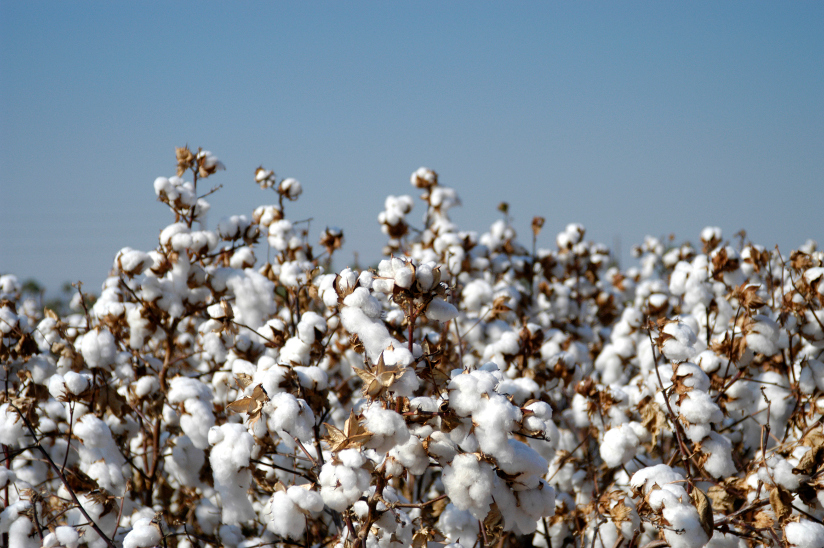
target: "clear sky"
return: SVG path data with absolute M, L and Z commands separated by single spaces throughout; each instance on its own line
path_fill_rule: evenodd
M 83 280 L 89 290 L 97 291 L 120 247 L 151 250 L 171 215 L 154 197 L 154 177 L 174 174 L 174 146 L 205 147 L 224 161 L 228 169 L 208 181 L 225 185 L 211 200 L 210 227 L 225 215 L 246 213 L 276 199 L 253 184 L 253 171 L 260 165 L 303 182 L 304 195 L 286 211 L 293 221 L 313 216 L 313 239 L 326 224 L 343 227 L 347 244 L 335 265 L 346 266 L 356 250 L 367 263 L 377 258 L 384 240 L 376 220 L 387 194 L 414 194 L 408 175 L 422 164 L 439 172 L 441 183 L 456 188 L 464 204 L 452 216 L 461 229 L 483 231 L 498 217 L 497 204 L 507 200 L 523 241 L 529 242 L 528 223 L 537 214 L 548 219 L 538 245 L 548 246 L 569 221 L 585 224 L 588 238 L 611 245 L 619 238 L 623 254 L 647 234 L 697 242 L 701 227 L 717 224 L 728 238 L 744 227 L 755 242 L 789 251 L 811 238 L 824 242 L 824 2 L 496 2 L 53 2 L 1 0 L 0 15 L 0 271 L 35 278 L 54 289 L 65 281 Z M 418 223 L 423 213 L 419 202 L 410 218 Z

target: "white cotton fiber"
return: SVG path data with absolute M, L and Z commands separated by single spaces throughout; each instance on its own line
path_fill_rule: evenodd
M 785 540 L 794 548 L 824 548 L 824 525 L 802 518 L 799 522 L 792 522 L 787 524 L 784 529 Z
M 255 514 L 250 499 L 245 493 L 251 481 L 251 474 L 245 468 L 241 473 L 240 469 L 248 466 L 254 444 L 254 439 L 242 424 L 229 423 L 213 427 L 209 430 L 208 441 L 213 446 L 210 455 L 210 462 L 215 483 L 215 487 L 221 496 L 222 508 L 222 518 L 225 523 L 235 525 L 247 520 L 254 518 Z
M 321 488 L 321 495 L 324 503 L 334 510 L 343 511 L 358 499 L 364 491 L 369 489 L 371 475 L 363 466 L 366 462 L 364 457 L 355 449 L 347 449 L 338 452 L 336 456 L 339 463 L 327 462 L 323 465 L 319 477 Z
M 696 353 L 695 345 L 697 341 L 694 331 L 686 324 L 680 321 L 669 323 L 663 328 L 662 333 L 671 336 L 665 340 L 662 345 L 662 351 L 667 359 L 677 362 L 686 361 L 693 357 Z
M 117 350 L 114 337 L 106 328 L 99 331 L 93 330 L 85 334 L 82 339 L 81 348 L 81 353 L 88 366 L 92 368 L 104 367 L 114 363 Z
M 364 411 L 364 427 L 373 434 L 365 446 L 376 450 L 380 455 L 388 452 L 397 446 L 406 443 L 410 435 L 409 431 L 402 417 L 397 412 L 383 408 L 378 405 L 373 405 Z
M 123 548 L 145 548 L 152 547 L 159 544 L 161 540 L 160 530 L 156 524 L 152 523 L 151 519 L 147 518 L 141 518 L 134 523 L 131 531 L 126 536 L 123 541 Z
M 700 442 L 701 452 L 708 456 L 703 466 L 706 471 L 715 478 L 725 478 L 736 474 L 736 468 L 732 458 L 732 444 L 727 438 L 722 435 L 715 432 L 710 432 L 709 436 Z
M 63 378 L 66 388 L 71 394 L 78 395 L 80 394 L 89 388 L 91 379 L 88 374 L 80 374 L 73 371 L 67 371 Z
M 455 306 L 441 299 L 435 297 L 429 304 L 426 310 L 426 317 L 431 320 L 441 322 L 448 322 L 457 317 L 459 312 Z
M 723 414 L 719 406 L 714 402 L 712 398 L 707 392 L 697 391 L 694 390 L 687 393 L 681 402 L 679 407 L 680 413 L 690 424 L 699 424 L 720 423 L 723 419 Z
M 702 528 L 697 510 L 691 504 L 678 504 L 671 507 L 665 507 L 661 515 L 666 519 L 670 526 L 664 529 L 664 535 L 671 548 L 698 548 L 702 547 L 709 541 L 709 537 Z
M 609 468 L 614 468 L 627 463 L 635 457 L 640 441 L 633 428 L 626 424 L 608 430 L 604 435 L 604 439 L 600 446 L 599 451 L 602 458 Z
M 444 467 L 442 479 L 446 493 L 454 505 L 461 510 L 467 510 L 477 519 L 485 519 L 492 501 L 492 490 L 495 476 L 491 465 L 485 462 L 480 462 L 474 454 L 460 454 L 455 457 L 450 465 Z
M 269 505 L 271 514 L 271 519 L 267 524 L 267 528 L 279 536 L 296 540 L 301 538 L 306 528 L 306 517 L 300 510 L 296 504 L 291 500 L 286 491 L 276 491 L 271 498 Z

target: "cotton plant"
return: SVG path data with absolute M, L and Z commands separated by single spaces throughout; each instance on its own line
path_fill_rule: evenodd
M 0 274 L 0 323 L 3 397 L 0 401 L 0 532 L 9 546 L 337 546 L 347 548 L 406 546 L 635 546 L 659 541 L 682 547 L 816 546 L 824 511 L 824 436 L 820 424 L 824 407 L 824 256 L 811 241 L 788 255 L 748 241 L 730 242 L 716 226 L 703 229 L 695 246 L 648 237 L 632 250 L 639 264 L 622 270 L 606 246 L 588 240 L 583 224 L 561 224 L 554 237 L 541 233 L 557 220 L 535 216 L 526 244 L 520 241 L 507 203 L 487 229 L 462 231 L 449 217 L 461 198 L 429 168 L 419 168 L 409 178 L 423 215 L 414 219 L 415 197 L 398 193 L 387 198 L 377 220 L 387 239 L 384 257 L 370 270 L 338 265 L 344 230 L 322 224 L 313 241 L 308 223 L 290 219 L 290 203 L 303 197 L 302 183 L 259 166 L 253 181 L 267 197 L 258 208 L 209 223 L 210 199 L 221 187 L 204 184 L 225 167 L 209 150 L 176 149 L 177 171 L 154 181 L 155 195 L 172 216 L 150 251 L 123 247 L 114 257 L 112 271 L 96 296 L 78 284 L 65 311 L 42 310 L 13 274 Z

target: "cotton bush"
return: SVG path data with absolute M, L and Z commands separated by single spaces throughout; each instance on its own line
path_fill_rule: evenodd
M 122 247 L 98 295 L 78 287 L 67 313 L 40 308 L 12 273 L 0 273 L 0 326 L 3 393 L 0 402 L 0 532 L 3 546 L 186 546 L 290 546 L 350 548 L 447 546 L 634 547 L 661 541 L 673 547 L 824 547 L 824 256 L 811 241 L 789 255 L 754 244 L 742 233 L 734 244 L 716 226 L 701 230 L 697 246 L 648 238 L 632 250 L 638 264 L 622 270 L 607 247 L 587 240 L 585 226 L 571 222 L 543 249 L 537 238 L 549 220 L 534 218 L 530 246 L 520 243 L 507 210 L 483 233 L 458 229 L 448 214 L 461 200 L 430 168 L 419 168 L 409 179 L 421 201 L 404 194 L 388 196 L 376 219 L 387 240 L 384 258 L 371 270 L 344 266 L 338 255 L 345 230 L 321 226 L 318 245 L 311 244 L 308 224 L 289 219 L 289 203 L 303 197 L 303 185 L 259 166 L 253 179 L 272 203 L 223 219 L 210 230 L 204 181 L 225 168 L 210 151 L 176 150 L 177 171 L 154 181 L 155 196 L 172 214 L 152 251 Z

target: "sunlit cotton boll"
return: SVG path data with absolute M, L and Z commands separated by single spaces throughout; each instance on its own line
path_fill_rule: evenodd
M 604 461 L 611 469 L 627 463 L 635 457 L 640 441 L 630 425 L 625 424 L 609 430 L 604 434 L 604 439 L 599 448 L 600 455 Z
M 444 467 L 442 480 L 447 494 L 454 505 L 461 510 L 467 510 L 477 519 L 484 519 L 488 513 L 492 500 L 492 490 L 495 476 L 491 464 L 479 461 L 474 454 L 460 454 L 455 457 L 450 465 Z
M 664 340 L 661 345 L 661 349 L 665 357 L 670 360 L 677 362 L 687 361 L 697 353 L 694 347 L 697 341 L 695 333 L 686 323 L 680 322 L 676 322 L 668 323 L 662 330 Z
M 133 525 L 132 529 L 126 536 L 123 541 L 123 548 L 146 548 L 154 546 L 160 543 L 161 535 L 159 527 L 148 518 L 143 518 L 137 520 Z
M 107 366 L 114 363 L 115 356 L 117 351 L 115 340 L 111 332 L 106 329 L 102 329 L 98 331 L 94 330 L 90 331 L 83 336 L 81 347 L 81 352 L 84 359 L 90 368 L 98 368 Z
M 321 488 L 321 495 L 325 504 L 334 510 L 343 511 L 358 499 L 365 490 L 369 488 L 371 475 L 363 466 L 367 460 L 355 449 L 347 449 L 338 452 L 336 462 L 327 462 L 323 465 L 319 477 Z
M 306 521 L 307 515 L 315 515 L 323 511 L 324 501 L 318 492 L 309 490 L 301 486 L 291 486 L 285 491 L 276 491 L 270 500 L 268 507 L 271 514 L 271 520 L 266 527 L 277 535 L 293 539 L 300 539 L 306 528 Z

